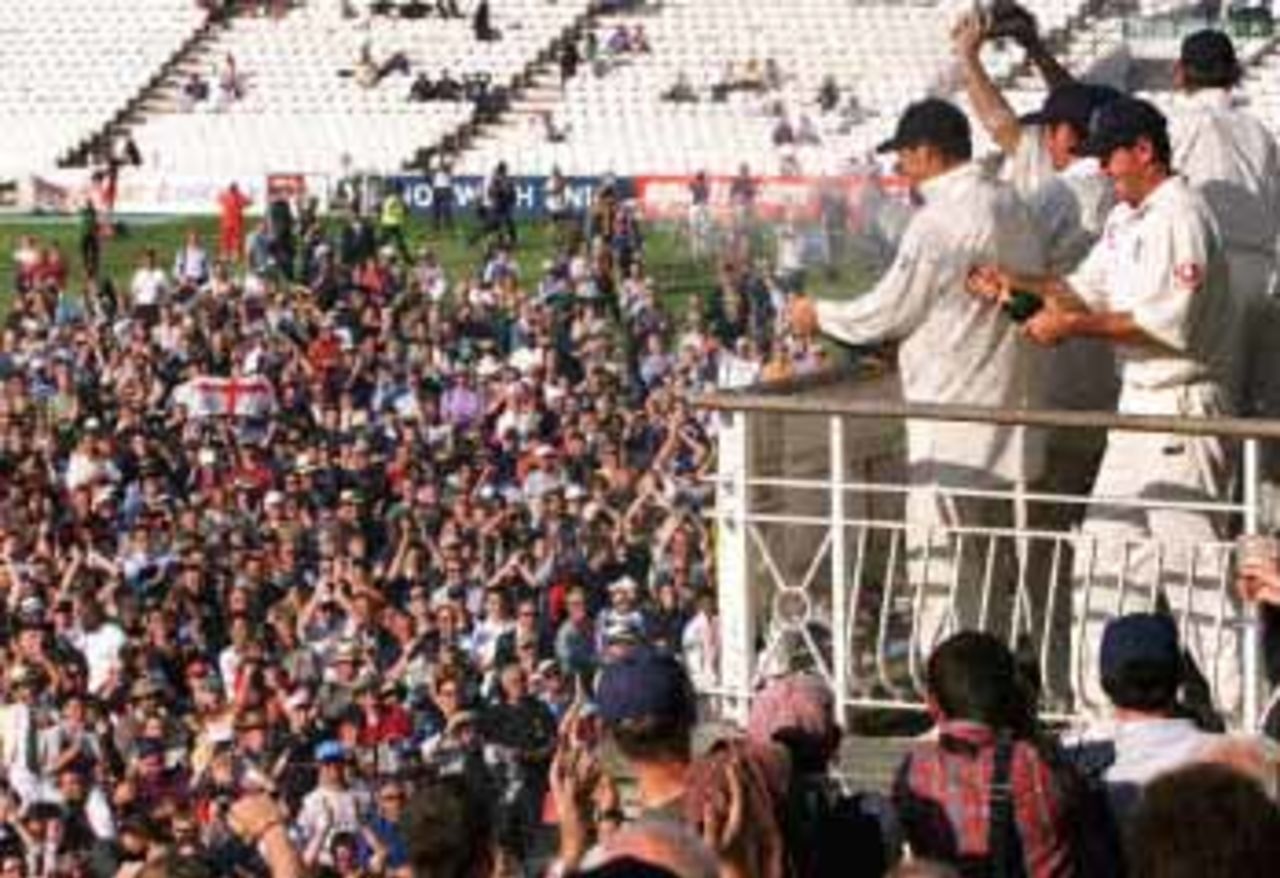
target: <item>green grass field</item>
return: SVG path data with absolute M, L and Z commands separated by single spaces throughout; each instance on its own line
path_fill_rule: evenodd
M 146 249 L 153 246 L 160 255 L 162 265 L 167 265 L 188 231 L 193 229 L 200 234 L 207 248 L 216 248 L 217 218 L 203 217 L 126 219 L 126 234 L 104 242 L 103 262 L 105 271 L 118 282 L 126 282 Z M 663 292 L 671 294 L 687 294 L 711 282 L 709 267 L 692 259 L 686 246 L 674 232 L 659 229 L 649 236 L 646 254 L 652 271 Z M 0 226 L 0 278 L 12 276 L 12 254 L 20 237 L 28 233 L 60 246 L 75 270 L 79 268 L 78 239 L 75 221 L 69 218 L 30 217 L 11 219 Z M 470 228 L 462 225 L 453 233 L 431 234 L 422 223 L 412 223 L 410 239 L 412 249 L 430 243 L 452 277 L 475 270 L 480 254 L 479 246 L 466 243 Z M 536 277 L 544 261 L 552 255 L 554 248 L 551 230 L 546 224 L 525 224 L 520 228 L 521 239 L 518 255 L 524 277 Z
M 148 217 L 125 219 L 126 233 L 104 242 L 103 267 L 118 284 L 126 284 L 146 248 L 155 248 L 166 267 L 189 229 L 197 230 L 209 250 L 217 248 L 217 218 L 212 216 L 174 218 Z M 662 301 L 677 314 L 688 296 L 708 294 L 715 284 L 714 266 L 708 258 L 695 258 L 678 227 L 660 224 L 647 229 L 645 248 L 647 267 Z M 45 242 L 59 244 L 72 268 L 72 278 L 79 277 L 78 235 L 74 217 L 7 217 L 0 222 L 0 314 L 6 310 L 10 293 L 8 280 L 13 274 L 12 255 L 22 234 L 31 234 Z M 430 243 L 453 278 L 475 271 L 480 255 L 480 246 L 467 243 L 472 227 L 464 222 L 454 232 L 432 233 L 422 221 L 410 222 L 411 250 Z M 530 222 L 520 226 L 520 245 L 517 252 L 523 276 L 528 279 L 539 277 L 544 262 L 553 255 L 556 245 L 550 225 Z M 810 292 L 820 296 L 848 297 L 850 289 L 860 289 L 869 282 L 866 270 L 852 263 L 835 273 L 820 271 L 811 273 Z

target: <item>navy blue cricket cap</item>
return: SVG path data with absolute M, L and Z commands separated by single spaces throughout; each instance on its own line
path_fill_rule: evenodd
M 675 657 L 664 651 L 642 648 L 604 665 L 598 681 L 595 701 L 602 721 L 610 725 L 646 720 L 669 722 L 691 722 L 696 713 L 695 696 L 687 672 Z
M 1057 87 L 1050 92 L 1039 110 L 1021 117 L 1020 122 L 1029 125 L 1046 125 L 1066 123 L 1076 127 L 1081 131 L 1087 132 L 1095 113 L 1102 107 L 1122 97 L 1122 93 L 1112 87 L 1072 82 Z
M 1111 678 L 1131 667 L 1161 668 L 1176 676 L 1181 665 L 1181 652 L 1178 640 L 1178 632 L 1173 619 L 1166 615 L 1153 613 L 1133 613 L 1113 619 L 1105 628 L 1101 646 L 1099 666 L 1102 679 Z
M 1190 34 L 1183 39 L 1180 49 L 1179 62 L 1185 70 L 1199 77 L 1227 81 L 1233 81 L 1239 77 L 1241 69 L 1232 41 L 1228 35 L 1219 30 L 1204 29 Z
M 878 145 L 876 152 L 885 153 L 926 144 L 950 148 L 952 152 L 968 153 L 971 148 L 971 130 L 967 116 L 952 103 L 936 98 L 929 98 L 909 105 L 899 119 L 894 136 Z
M 1088 134 L 1080 150 L 1081 155 L 1094 156 L 1104 160 L 1116 149 L 1132 146 L 1145 137 L 1155 143 L 1168 143 L 1168 122 L 1163 113 L 1152 104 L 1144 100 L 1127 96 L 1123 96 L 1103 105 L 1096 110 L 1089 125 Z

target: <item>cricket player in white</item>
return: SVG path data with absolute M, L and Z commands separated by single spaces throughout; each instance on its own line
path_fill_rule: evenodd
M 1012 288 L 1032 290 L 1044 297 L 1045 307 L 1025 325 L 1028 337 L 1051 346 L 1071 337 L 1104 338 L 1114 344 L 1121 368 L 1120 412 L 1195 417 L 1229 415 L 1236 407 L 1230 389 L 1240 328 L 1237 304 L 1228 287 L 1227 260 L 1209 204 L 1186 181 L 1172 174 L 1167 122 L 1160 112 L 1144 101 L 1124 97 L 1099 110 L 1085 148 L 1100 157 L 1121 203 L 1111 212 L 1101 240 L 1079 268 L 1066 279 L 1019 277 L 1016 272 L 983 269 L 971 276 L 970 290 L 985 295 L 1002 295 Z M 1232 593 L 1220 586 L 1223 557 L 1217 546 L 1222 522 L 1208 512 L 1192 508 L 1121 509 L 1104 502 L 1108 497 L 1204 504 L 1225 501 L 1230 497 L 1231 455 L 1220 439 L 1112 431 L 1093 492 L 1075 565 L 1072 660 L 1078 707 L 1101 711 L 1106 703 L 1100 687 L 1097 659 L 1104 624 L 1115 615 L 1164 603 L 1183 618 L 1187 644 L 1212 683 L 1220 709 L 1236 710 L 1241 693 L 1239 609 Z
M 1045 48 L 1031 16 L 1011 20 L 1018 26 L 1001 33 L 1019 41 L 1051 90 L 1039 111 L 1019 118 L 982 63 L 981 48 L 990 36 L 987 17 L 973 12 L 962 16 L 951 34 L 972 112 L 1005 155 L 1001 173 L 1030 207 L 1044 243 L 1048 274 L 1062 276 L 1074 270 L 1096 244 L 1115 201 L 1114 188 L 1096 158 L 1079 154 L 1094 112 L 1121 95 L 1115 89 L 1076 82 Z M 1037 538 L 1024 544 L 1029 567 L 1025 579 L 1030 616 L 1016 620 L 1021 631 L 1028 628 L 1037 653 L 1046 657 L 1042 669 L 1042 696 L 1059 705 L 1069 697 L 1069 653 L 1070 601 L 1054 597 L 1070 590 L 1070 543 Z M 1048 408 L 1087 411 L 1114 411 L 1120 390 L 1113 348 L 1107 340 L 1080 337 L 1041 351 L 1045 376 L 1043 405 Z M 1055 429 L 1048 431 L 1045 473 L 1032 488 L 1036 493 L 1080 497 L 1090 492 L 1104 450 L 1106 433 L 1097 430 Z M 1021 520 L 1033 530 L 1065 534 L 1079 525 L 1085 510 L 1079 503 L 1028 503 Z
M 945 101 L 930 99 L 910 106 L 899 121 L 895 137 L 878 147 L 881 152 L 896 151 L 900 173 L 910 181 L 921 204 L 906 228 L 894 262 L 872 290 L 850 302 L 803 302 L 792 311 L 798 331 L 816 328 L 852 345 L 898 339 L 898 362 L 904 398 L 910 402 L 959 403 L 1018 409 L 1037 395 L 1031 348 L 1004 316 L 966 294 L 965 279 L 972 266 L 994 260 L 1035 272 L 1044 268 L 1042 250 L 1027 209 L 1012 190 L 987 178 L 971 158 L 971 133 L 964 113 Z M 990 425 L 912 421 L 906 427 L 910 490 L 907 500 L 908 572 L 914 590 L 917 649 L 926 654 L 952 628 L 998 627 L 1012 606 L 1011 550 L 998 565 L 1000 575 L 985 575 L 989 543 L 967 536 L 961 549 L 954 527 L 1012 527 L 1011 503 L 979 499 L 952 490 L 1004 489 L 1037 476 L 1043 463 L 1040 433 Z M 998 547 L 1012 550 L 1009 539 Z
M 1245 355 L 1241 363 L 1242 404 L 1246 413 L 1280 418 L 1280 309 L 1271 295 L 1275 282 L 1277 240 L 1280 236 L 1280 151 L 1272 134 L 1259 121 L 1236 105 L 1232 92 L 1242 73 L 1230 38 L 1220 31 L 1202 30 L 1184 38 L 1174 79 L 1183 95 L 1169 122 L 1174 166 L 1207 200 L 1217 219 L 1229 263 L 1231 292 L 1243 305 L 1247 319 Z M 1274 471 L 1280 455 L 1268 454 Z

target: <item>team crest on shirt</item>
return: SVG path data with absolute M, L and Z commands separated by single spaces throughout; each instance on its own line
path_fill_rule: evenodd
M 1192 262 L 1177 265 L 1174 270 L 1174 276 L 1179 286 L 1193 291 L 1201 286 L 1204 280 L 1204 269 L 1202 265 Z

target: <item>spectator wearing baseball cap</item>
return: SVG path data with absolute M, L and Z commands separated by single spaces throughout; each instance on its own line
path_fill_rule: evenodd
M 605 730 L 635 775 L 642 815 L 662 819 L 682 820 L 685 809 L 686 778 L 692 761 L 692 733 L 696 720 L 696 703 L 691 683 L 682 665 L 670 654 L 642 648 L 603 666 L 598 682 L 596 698 L 599 714 Z
M 338 740 L 329 739 L 317 744 L 313 755 L 318 766 L 318 784 L 304 799 L 294 825 L 305 843 L 304 861 L 310 864 L 332 865 L 331 841 L 334 835 L 343 832 L 360 833 L 362 815 L 366 813 L 369 803 L 367 792 L 349 787 L 347 779 L 347 769 L 351 754 Z
M 1184 657 L 1173 618 L 1158 613 L 1135 613 L 1113 619 L 1104 629 L 1099 662 L 1101 685 L 1112 705 L 1112 717 L 1089 728 L 1075 755 L 1090 772 L 1101 773 L 1108 785 L 1114 811 L 1119 817 L 1131 813 L 1141 789 L 1159 775 L 1203 758 L 1209 748 L 1222 740 L 1222 736 L 1202 730 L 1179 709 L 1179 690 L 1183 680 Z

